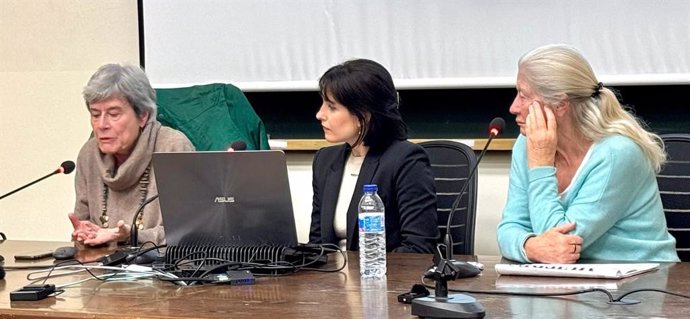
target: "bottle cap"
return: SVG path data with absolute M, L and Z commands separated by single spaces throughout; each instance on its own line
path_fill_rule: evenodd
M 377 185 L 375 184 L 368 184 L 363 186 L 364 192 L 377 192 Z

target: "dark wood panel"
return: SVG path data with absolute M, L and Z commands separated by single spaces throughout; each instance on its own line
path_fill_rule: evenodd
M 515 88 L 477 88 L 473 89 L 440 89 L 400 90 L 401 106 L 401 113 L 410 130 L 410 139 L 443 139 L 484 138 L 488 124 L 494 117 L 503 116 L 507 123 L 503 137 L 514 138 L 519 134 L 519 129 L 514 123 L 514 117 L 509 113 L 508 109 L 515 95 Z M 247 97 L 263 121 L 271 138 L 278 139 L 316 139 L 323 138 L 323 134 L 315 115 L 322 101 L 317 91 L 297 91 L 295 92 L 245 92 Z M 623 103 L 639 116 L 657 133 L 690 132 L 690 117 L 687 110 L 686 93 L 690 89 L 690 85 L 648 85 L 646 86 L 619 86 L 613 88 L 619 91 Z

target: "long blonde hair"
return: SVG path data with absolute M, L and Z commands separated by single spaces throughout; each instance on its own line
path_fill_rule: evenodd
M 595 142 L 607 136 L 617 134 L 629 137 L 639 146 L 653 169 L 658 173 L 666 158 L 663 142 L 659 136 L 645 129 L 645 125 L 632 114 L 623 108 L 614 92 L 610 89 L 603 86 L 597 79 L 590 65 L 585 59 L 575 48 L 565 45 L 548 45 L 534 49 L 520 58 L 518 66 L 528 84 L 547 104 L 556 104 L 565 100 L 569 101 L 576 127 L 583 136 Z

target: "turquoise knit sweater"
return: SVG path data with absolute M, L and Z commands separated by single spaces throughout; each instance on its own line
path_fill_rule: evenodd
M 557 226 L 572 222 L 576 222 L 576 228 L 572 233 L 581 236 L 583 240 L 581 259 L 621 261 L 656 261 L 673 262 L 679 260 L 675 248 L 675 240 L 668 232 L 654 171 L 646 160 L 640 148 L 629 138 L 617 135 L 607 137 L 594 144 L 568 187 L 562 194 L 558 194 L 555 167 L 540 167 L 528 169 L 525 137 L 520 134 L 513 148 L 508 197 L 497 231 L 499 248 L 504 257 L 521 262 L 529 262 L 522 247 L 527 239 Z

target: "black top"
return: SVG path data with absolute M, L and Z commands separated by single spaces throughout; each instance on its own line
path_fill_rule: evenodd
M 347 250 L 358 250 L 358 204 L 363 192 L 363 184 L 377 184 L 379 195 L 385 204 L 386 251 L 428 253 L 433 252 L 438 236 L 435 187 L 428 156 L 421 146 L 405 141 L 395 141 L 382 152 L 369 151 L 362 165 L 360 172 L 347 214 Z M 323 148 L 316 153 L 313 162 L 313 207 L 309 241 L 313 243 L 327 243 L 338 244 L 338 239 L 333 226 L 333 222 L 345 164 L 350 153 L 350 145 L 345 144 Z

